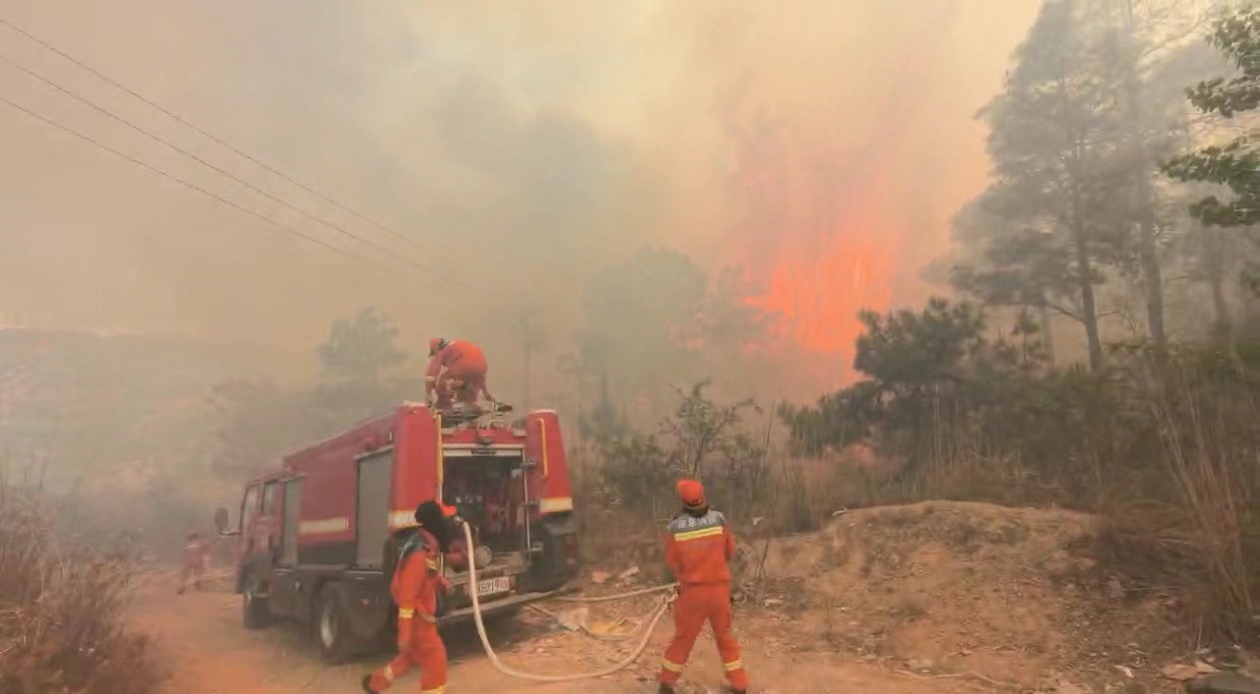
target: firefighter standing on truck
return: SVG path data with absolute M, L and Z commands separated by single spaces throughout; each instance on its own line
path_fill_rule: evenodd
M 389 688 L 395 680 L 417 665 L 421 669 L 420 694 L 443 694 L 447 678 L 447 662 L 446 651 L 437 629 L 438 594 L 444 584 L 439 561 L 443 555 L 458 567 L 467 559 L 450 551 L 454 526 L 461 521 L 447 508 L 431 499 L 420 504 L 414 515 L 419 527 L 402 545 L 391 585 L 391 593 L 398 608 L 398 655 L 380 670 L 365 676 L 362 681 L 363 690 L 368 694 L 376 694 Z
M 694 644 L 706 622 L 711 625 L 731 691 L 737 694 L 745 694 L 748 686 L 747 675 L 741 660 L 740 647 L 732 631 L 733 622 L 729 562 L 734 557 L 734 537 L 724 516 L 706 504 L 702 483 L 692 480 L 683 480 L 677 483 L 677 491 L 683 504 L 683 511 L 669 523 L 666 538 L 666 563 L 679 584 L 677 601 L 674 606 L 675 635 L 665 654 L 658 680 L 660 694 L 673 694 Z
M 436 392 L 438 409 L 448 409 L 456 397 L 467 406 L 476 405 L 478 395 L 484 394 L 487 400 L 494 402 L 493 398 L 487 389 L 486 378 L 488 367 L 485 356 L 480 347 L 466 340 L 449 341 L 444 338 L 431 338 L 429 345 L 430 362 L 426 374 L 426 397 L 431 400 Z

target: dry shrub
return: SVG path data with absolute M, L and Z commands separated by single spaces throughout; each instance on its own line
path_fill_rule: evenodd
M 1145 374 L 1151 416 L 1158 424 L 1161 468 L 1168 481 L 1168 493 L 1108 509 L 1101 548 L 1118 567 L 1154 588 L 1168 590 L 1184 600 L 1201 638 L 1223 638 L 1242 643 L 1257 641 L 1260 600 L 1260 515 L 1254 506 L 1260 495 L 1260 409 L 1257 399 L 1260 387 L 1255 375 L 1224 354 L 1207 353 L 1194 360 L 1175 360 Z
M 7 694 L 147 694 L 156 690 L 161 677 L 156 657 L 147 637 L 128 631 L 124 611 L 132 579 L 130 558 L 123 551 L 61 545 L 54 533 L 52 520 L 42 497 L 20 490 L 0 479 L 0 692 Z

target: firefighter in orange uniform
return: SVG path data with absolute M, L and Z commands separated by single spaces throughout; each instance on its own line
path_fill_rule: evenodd
M 476 405 L 478 395 L 484 394 L 485 398 L 493 402 L 493 398 L 487 389 L 486 380 L 488 365 L 484 354 L 480 347 L 468 341 L 462 340 L 449 341 L 444 338 L 431 338 L 429 345 L 430 362 L 426 374 L 426 397 L 431 398 L 436 392 L 438 409 L 447 409 L 456 396 L 466 405 Z
M 203 586 L 202 579 L 208 568 L 209 543 L 202 539 L 200 532 L 195 530 L 188 533 L 184 550 L 184 559 L 181 569 L 179 587 L 177 592 L 181 595 L 185 592 L 190 578 L 192 579 L 196 590 L 201 590 Z
M 672 694 L 695 642 L 707 621 L 711 626 L 731 691 L 735 694 L 745 694 L 749 680 L 741 660 L 740 647 L 733 633 L 729 562 L 734 556 L 734 537 L 724 515 L 706 505 L 702 483 L 692 480 L 682 480 L 676 487 L 684 507 L 682 512 L 669 523 L 666 539 L 666 562 L 679 584 L 678 595 L 674 610 L 675 635 L 665 654 L 658 680 L 660 694 Z
M 420 527 L 402 544 L 390 590 L 398 609 L 398 656 L 380 670 L 364 677 L 361 684 L 365 693 L 372 694 L 385 691 L 401 676 L 417 665 L 421 668 L 420 685 L 421 694 L 444 694 L 447 676 L 446 650 L 437 630 L 437 598 L 445 583 L 440 571 L 439 559 L 443 555 L 458 567 L 467 559 L 449 550 L 454 529 L 459 520 L 452 510 L 434 501 L 425 501 L 416 509 L 415 518 Z

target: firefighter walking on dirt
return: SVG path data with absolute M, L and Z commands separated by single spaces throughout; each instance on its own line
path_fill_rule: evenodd
M 658 680 L 660 694 L 673 694 L 695 642 L 706 622 L 711 626 L 723 664 L 725 675 L 734 694 L 745 694 L 749 681 L 741 660 L 740 647 L 733 633 L 733 618 L 730 585 L 731 576 L 728 563 L 734 556 L 734 537 L 724 515 L 708 506 L 701 483 L 694 480 L 682 480 L 676 485 L 684 510 L 669 523 L 666 536 L 666 563 L 679 585 L 674 611 L 675 635 L 665 654 Z
M 467 406 L 475 405 L 479 395 L 483 394 L 488 401 L 495 401 L 487 389 L 486 378 L 488 363 L 480 347 L 466 340 L 449 341 L 444 338 L 431 338 L 429 345 L 430 362 L 426 374 L 426 398 L 431 401 L 435 394 L 438 409 L 448 409 L 456 398 Z
M 203 579 L 208 570 L 208 563 L 210 546 L 208 542 L 203 540 L 199 531 L 195 530 L 188 532 L 183 550 L 184 556 L 177 593 L 181 595 L 185 593 L 190 578 L 196 590 L 201 590 L 203 586 Z
M 437 630 L 438 594 L 444 584 L 439 561 L 442 556 L 458 566 L 467 560 L 450 549 L 455 525 L 461 521 L 436 501 L 429 500 L 419 505 L 413 516 L 419 526 L 401 546 L 391 586 L 391 593 L 398 608 L 397 630 L 398 638 L 398 655 L 380 670 L 364 677 L 361 684 L 365 693 L 374 694 L 385 691 L 400 677 L 417 665 L 420 669 L 420 694 L 443 694 L 447 679 L 447 653 Z

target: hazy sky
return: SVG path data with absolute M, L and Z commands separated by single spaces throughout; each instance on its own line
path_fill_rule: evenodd
M 999 86 L 1010 56 L 1035 16 L 1037 0 L 530 0 L 526 2 L 239 0 L 0 0 L 1 15 L 248 153 L 411 239 L 410 244 L 304 193 L 0 25 L 0 53 L 264 189 L 428 269 L 386 259 L 410 280 L 335 255 L 133 165 L 0 103 L 0 315 L 32 324 L 188 333 L 302 347 L 322 337 L 330 320 L 372 303 L 392 313 L 413 345 L 432 332 L 467 335 L 514 350 L 503 318 L 517 303 L 533 303 L 556 330 L 571 327 L 579 282 L 605 262 L 649 242 L 683 249 L 708 268 L 745 260 L 768 305 L 798 313 L 797 337 L 828 347 L 851 338 L 851 326 L 835 317 L 922 299 L 921 266 L 946 248 L 949 216 L 984 185 L 983 130 L 971 117 Z M 382 254 L 242 187 L 0 61 L 0 95 L 328 243 L 379 259 Z

